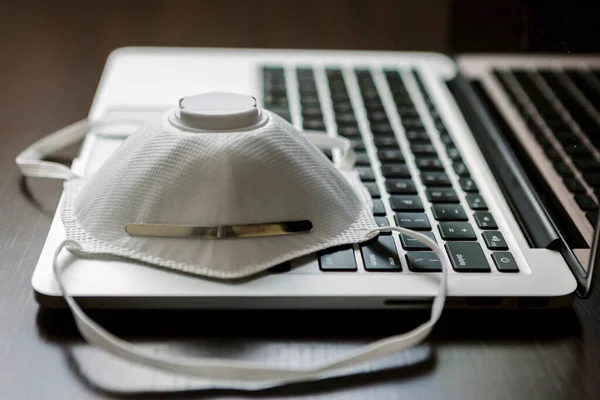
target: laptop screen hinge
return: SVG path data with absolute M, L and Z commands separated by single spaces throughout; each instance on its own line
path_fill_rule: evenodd
M 560 236 L 555 229 L 525 172 L 510 148 L 486 112 L 479 98 L 463 76 L 458 75 L 453 79 L 447 82 L 448 87 L 462 112 L 464 117 L 487 160 L 530 246 L 536 248 L 556 249 L 560 241 Z

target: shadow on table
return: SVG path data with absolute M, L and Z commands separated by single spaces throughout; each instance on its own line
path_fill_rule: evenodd
M 573 310 L 568 308 L 554 311 L 514 311 L 452 310 L 446 311 L 425 343 L 401 353 L 368 365 L 361 371 L 318 381 L 250 391 L 215 388 L 214 384 L 148 371 L 141 367 L 114 357 L 85 343 L 81 338 L 69 312 L 65 310 L 40 310 L 37 321 L 40 333 L 46 340 L 62 346 L 71 370 L 91 389 L 109 396 L 142 398 L 175 396 L 179 398 L 229 396 L 266 397 L 298 394 L 315 395 L 332 391 L 344 391 L 385 382 L 398 382 L 428 375 L 436 368 L 436 348 L 454 344 L 477 345 L 484 340 L 488 347 L 508 347 L 559 341 L 580 336 L 580 324 Z M 289 368 L 302 368 L 304 364 L 320 363 L 378 339 L 408 331 L 429 319 L 428 311 L 288 311 L 284 312 L 274 311 L 103 311 L 89 311 L 91 317 L 109 331 L 148 350 L 197 357 L 232 358 L 263 362 L 272 359 L 283 359 Z

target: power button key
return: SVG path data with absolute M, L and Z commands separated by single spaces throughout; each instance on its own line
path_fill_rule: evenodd
M 492 258 L 497 268 L 501 272 L 519 272 L 519 269 L 514 258 L 510 252 L 492 252 Z

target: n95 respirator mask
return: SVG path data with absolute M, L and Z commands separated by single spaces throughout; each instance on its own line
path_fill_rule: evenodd
M 322 250 L 367 241 L 374 238 L 383 230 L 401 232 L 424 243 L 434 251 L 442 265 L 440 290 L 434 301 L 431 320 L 411 332 L 377 342 L 346 357 L 312 369 L 296 370 L 271 368 L 227 360 L 189 359 L 146 353 L 115 337 L 90 320 L 68 294 L 55 258 L 55 274 L 61 290 L 76 319 L 79 330 L 86 339 L 124 358 L 162 369 L 201 377 L 240 382 L 255 387 L 322 378 L 354 365 L 386 356 L 414 345 L 426 337 L 441 314 L 445 298 L 448 262 L 441 248 L 425 235 L 398 227 L 378 227 L 372 214 L 373 203 L 354 166 L 354 154 L 348 140 L 323 133 L 302 132 L 277 115 L 258 107 L 253 97 L 228 93 L 207 93 L 181 99 L 178 105 L 158 118 L 145 121 L 109 157 L 98 170 L 88 176 L 76 176 L 68 167 L 42 161 L 43 156 L 75 141 L 89 130 L 122 121 L 81 122 L 46 137 L 20 154 L 16 161 L 24 175 L 65 179 L 60 214 L 66 237 L 55 253 L 66 251 L 87 256 L 112 255 L 205 278 L 228 280 L 251 277 L 281 263 Z M 324 155 L 323 148 L 340 154 L 336 164 Z

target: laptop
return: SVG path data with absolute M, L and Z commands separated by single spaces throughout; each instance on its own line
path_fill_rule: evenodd
M 357 156 L 357 167 L 374 203 L 373 213 L 379 225 L 398 225 L 424 232 L 442 246 L 453 267 L 448 274 L 447 308 L 559 308 L 569 306 L 575 297 L 590 295 L 597 258 L 600 156 L 596 132 L 599 124 L 600 58 L 463 55 L 455 58 L 436 53 L 406 52 L 148 47 L 127 47 L 114 50 L 108 58 L 89 113 L 90 120 L 156 118 L 187 95 L 216 91 L 254 95 L 259 106 L 277 113 L 298 128 L 350 139 Z M 330 249 L 283 264 L 242 283 L 221 282 L 173 272 L 130 261 L 83 258 L 68 253 L 59 258 L 69 292 L 86 308 L 169 309 L 409 309 L 430 307 L 439 283 L 430 273 L 440 270 L 440 261 L 417 241 L 396 233 L 381 233 L 376 240 L 342 249 Z M 64 237 L 64 229 L 57 211 L 31 280 L 36 300 L 43 307 L 65 307 L 52 271 L 53 254 Z M 80 175 L 92 176 L 136 127 L 124 125 L 110 130 L 89 131 L 71 168 Z M 333 162 L 340 155 L 328 153 Z

